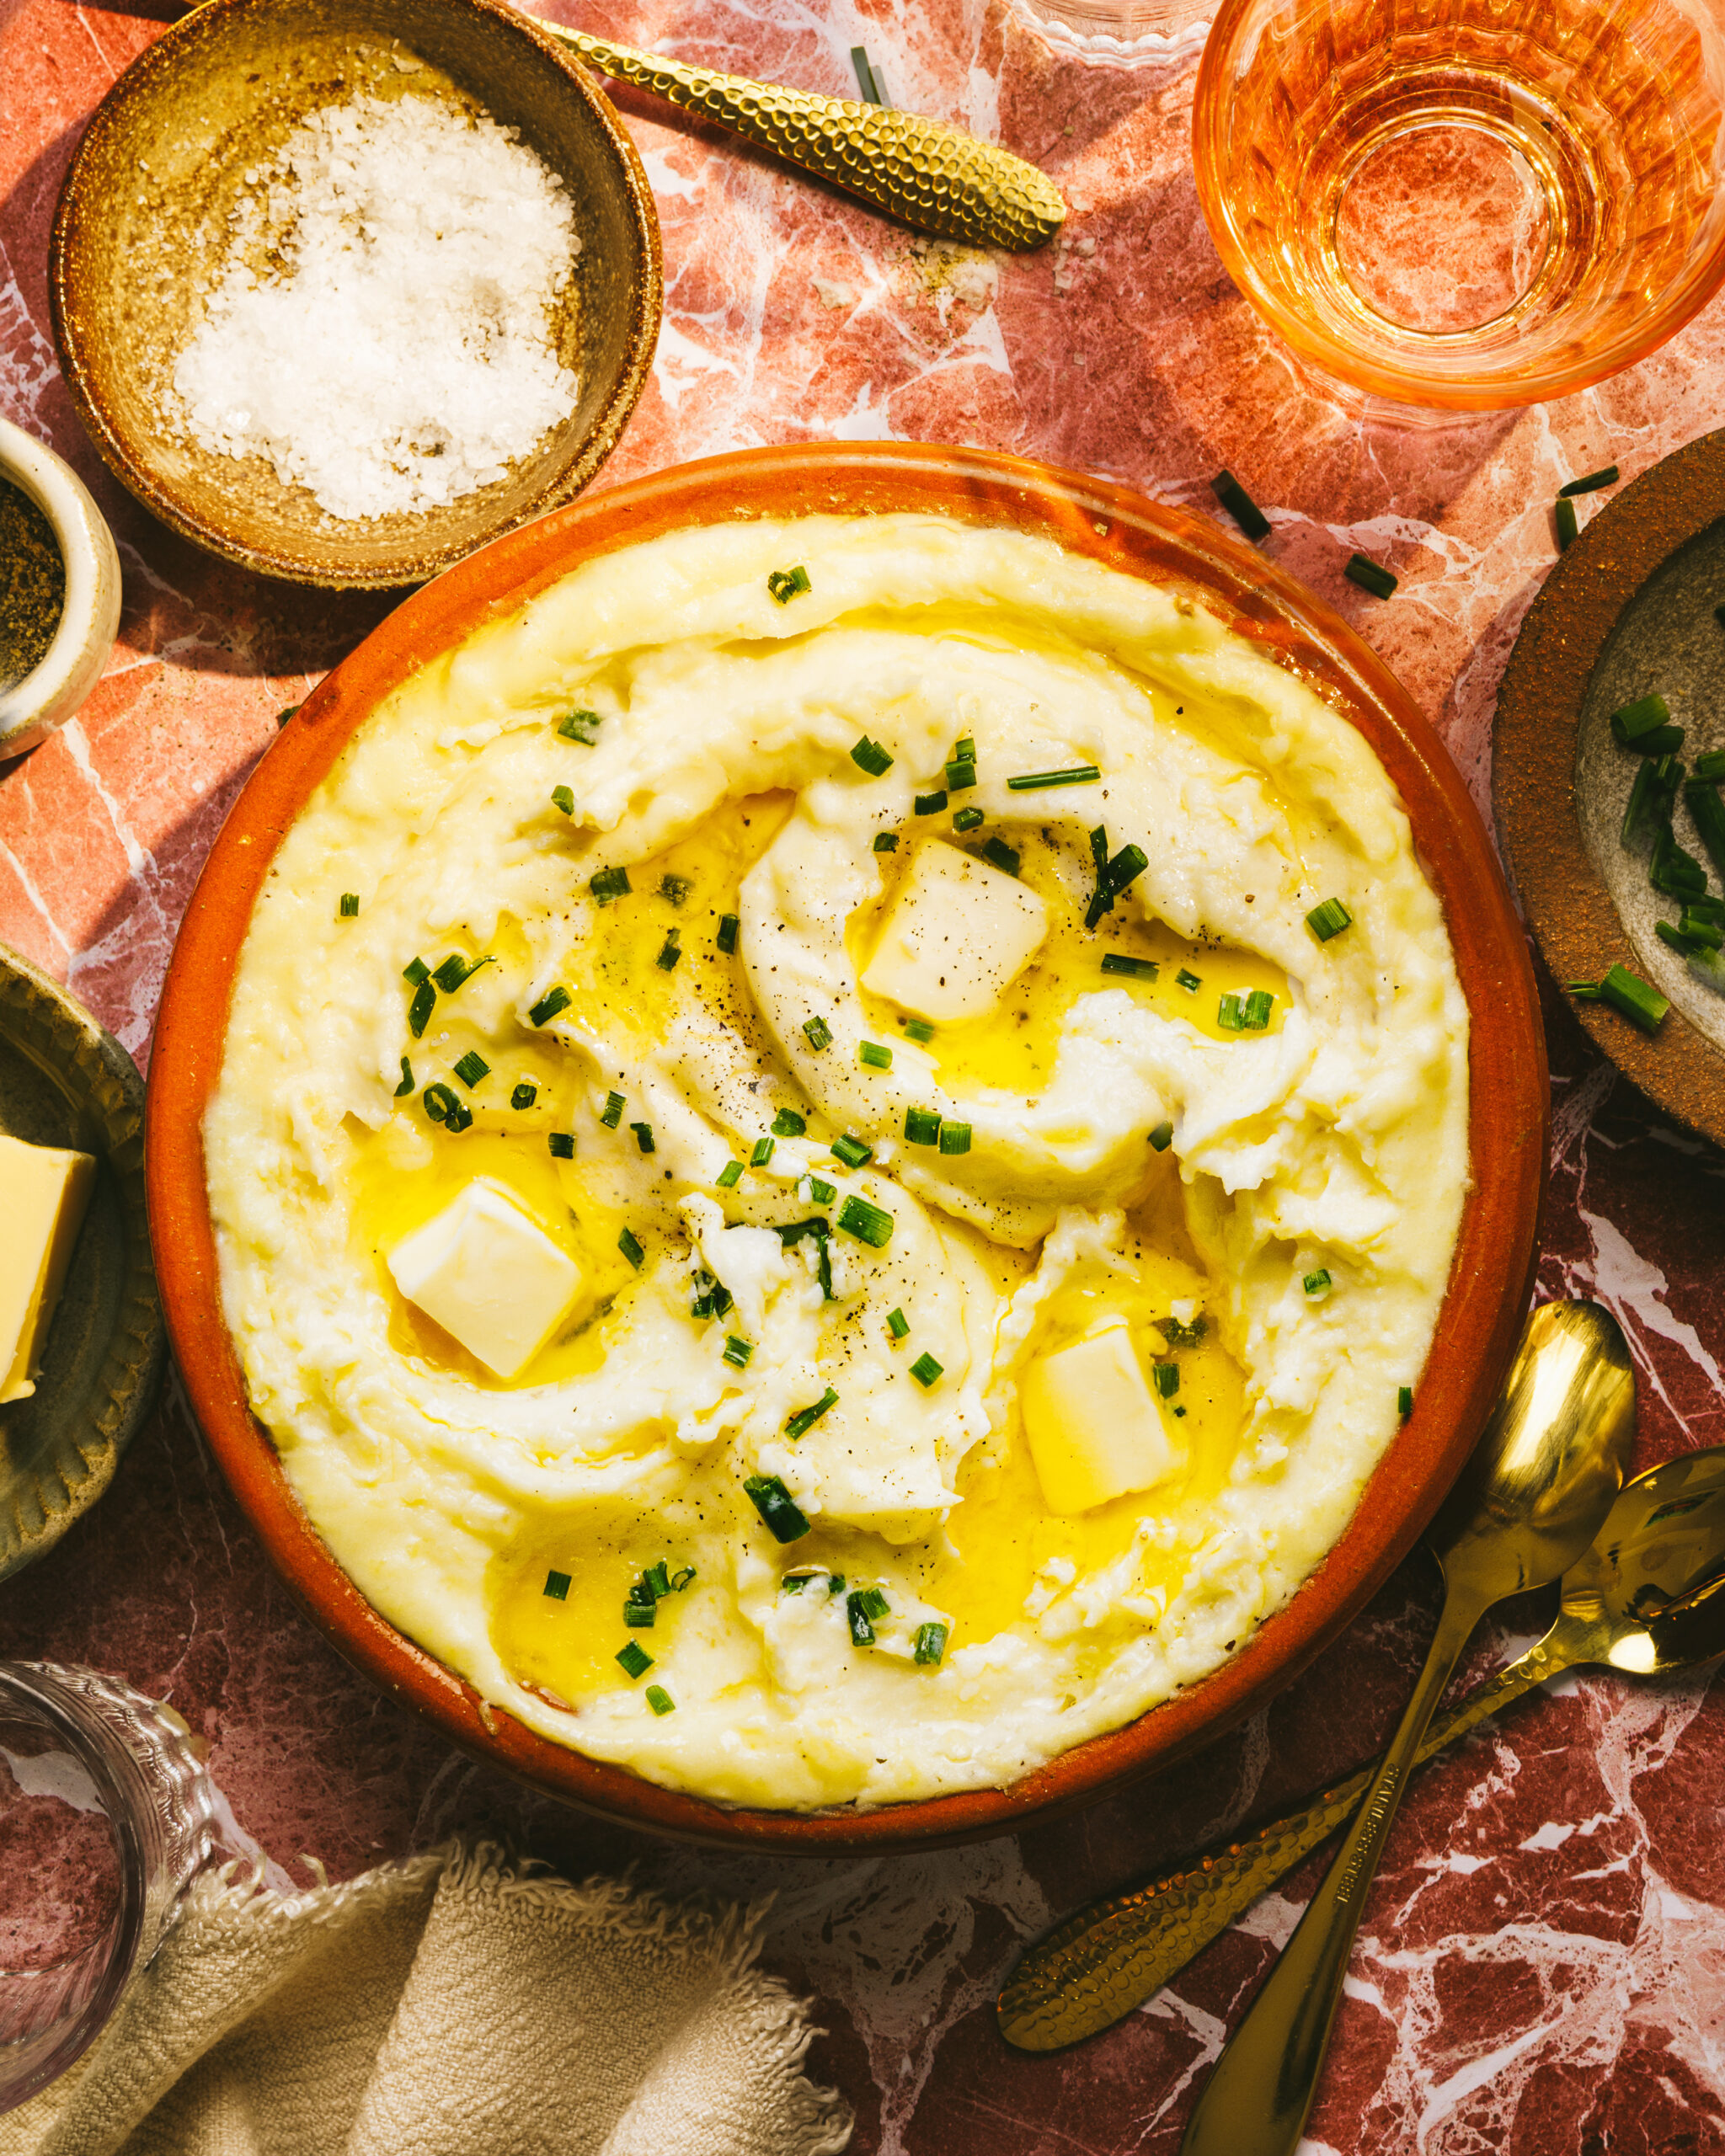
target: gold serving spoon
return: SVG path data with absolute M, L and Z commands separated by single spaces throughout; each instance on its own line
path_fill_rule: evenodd
M 1672 1675 L 1725 1654 L 1725 1446 L 1688 1454 L 1648 1470 L 1624 1488 L 1591 1547 L 1563 1575 L 1559 1613 L 1545 1636 L 1439 1718 L 1420 1748 L 1421 1764 L 1533 1689 L 1574 1667 L 1601 1666 L 1637 1675 Z M 1001 2033 L 1021 2050 L 1060 2049 L 1111 2025 L 1154 1993 L 1351 1815 L 1371 1778 L 1369 1769 L 1240 1841 L 1206 1854 L 1137 1891 L 1091 1903 L 1027 1951 L 1002 1990 L 998 2006 Z
M 1204 2086 L 1182 2142 L 1182 2156 L 1294 2156 L 1316 2089 L 1363 1906 L 1418 1751 L 1455 1665 L 1481 1617 L 1498 1601 L 1558 1578 L 1595 1538 L 1618 1494 L 1632 1438 L 1634 1385 L 1629 1355 L 1616 1322 L 1597 1305 L 1574 1301 L 1543 1306 L 1530 1319 L 1503 1395 L 1471 1460 L 1427 1537 L 1445 1582 L 1438 1627 L 1413 1696 L 1352 1826 L 1312 1901 Z

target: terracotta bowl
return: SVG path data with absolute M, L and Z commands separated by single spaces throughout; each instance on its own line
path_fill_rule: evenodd
M 1547 1074 L 1525 941 L 1482 825 L 1445 750 L 1396 680 L 1347 626 L 1287 577 L 1208 523 L 1075 473 L 965 449 L 874 443 L 764 450 L 686 466 L 611 491 L 504 538 L 407 601 L 316 690 L 252 776 L 211 855 L 182 927 L 162 1005 L 150 1078 L 148 1155 L 153 1235 L 172 1337 L 192 1401 L 232 1485 L 277 1565 L 336 1646 L 462 1745 L 544 1789 L 620 1820 L 709 1842 L 816 1854 L 925 1847 L 1003 1832 L 1079 1806 L 1208 1742 L 1282 1688 L 1353 1616 L 1407 1552 L 1470 1450 L 1509 1364 L 1529 1294 L 1546 1158 Z M 1371 744 L 1400 790 L 1447 918 L 1472 1022 L 1471 1134 L 1473 1177 L 1436 1339 L 1413 1417 L 1376 1470 L 1353 1523 L 1318 1572 L 1224 1668 L 1122 1729 L 1081 1745 L 1016 1785 L 884 1808 L 800 1815 L 723 1808 L 556 1746 L 481 1702 L 470 1686 L 398 1632 L 360 1597 L 307 1520 L 248 1400 L 222 1314 L 199 1130 L 219 1073 L 235 961 L 253 907 L 284 834 L 356 729 L 414 670 L 590 558 L 689 526 L 758 515 L 921 510 L 1049 536 L 1107 566 L 1194 592 L 1348 714 Z
M 615 446 L 649 376 L 663 306 L 657 211 L 638 154 L 608 100 L 550 32 L 497 0 L 211 0 L 149 46 L 98 106 L 66 177 L 52 232 L 50 267 L 53 320 L 64 377 L 82 420 L 110 469 L 147 508 L 189 540 L 250 570 L 309 585 L 392 589 L 425 580 L 508 528 L 573 498 Z M 560 360 L 580 377 L 576 407 L 501 478 L 438 509 L 337 523 L 304 488 L 283 483 L 265 458 L 216 456 L 180 435 L 171 419 L 170 359 L 195 328 L 198 292 L 216 264 L 211 233 L 223 234 L 249 169 L 269 161 L 309 113 L 356 94 L 425 95 L 514 128 L 569 189 L 581 240 L 573 305 L 553 326 Z

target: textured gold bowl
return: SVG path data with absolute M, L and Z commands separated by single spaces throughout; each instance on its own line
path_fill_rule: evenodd
M 108 465 L 146 507 L 188 539 L 251 570 L 311 585 L 392 588 L 425 581 L 513 526 L 569 501 L 586 483 L 618 440 L 650 369 L 663 303 L 659 228 L 645 172 L 613 109 L 580 66 L 546 30 L 495 0 L 211 0 L 163 35 L 121 76 L 98 108 L 67 174 L 52 232 L 50 290 L 62 369 L 81 417 Z M 573 302 L 556 327 L 561 360 L 580 376 L 575 409 L 503 478 L 438 509 L 339 522 L 259 456 L 239 460 L 205 451 L 178 430 L 170 384 L 174 356 L 195 327 L 202 285 L 218 268 L 230 214 L 253 168 L 269 159 L 312 111 L 359 94 L 430 96 L 514 128 L 569 189 L 581 241 Z

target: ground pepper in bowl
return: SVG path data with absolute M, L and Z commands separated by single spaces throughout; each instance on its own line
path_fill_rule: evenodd
M 0 477 L 0 686 L 22 679 L 40 664 L 51 644 L 64 607 L 65 564 L 51 524 L 39 506 L 12 483 Z

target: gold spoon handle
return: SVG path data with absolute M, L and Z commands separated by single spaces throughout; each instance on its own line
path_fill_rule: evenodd
M 931 232 L 980 245 L 1023 251 L 1045 244 L 1061 227 L 1067 207 L 1051 179 L 1024 159 L 942 123 L 876 105 L 770 85 L 617 45 L 537 17 L 531 19 L 599 69 L 718 124 L 792 163 Z
M 1352 1815 L 1372 1775 L 1365 1769 L 1307 1804 L 1263 1827 L 1248 1839 L 1211 1852 L 1132 1892 L 1100 1900 L 1079 1911 L 1028 1950 L 1001 1989 L 997 2009 L 1001 2035 L 1020 2050 L 1048 2051 L 1071 2044 L 1114 2024 L 1166 1984 L 1182 1967 Z M 1548 1635 L 1436 1721 L 1418 1750 L 1420 1764 L 1526 1693 L 1571 1667 L 1587 1642 L 1560 1614 Z

